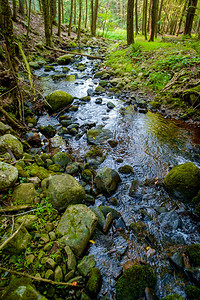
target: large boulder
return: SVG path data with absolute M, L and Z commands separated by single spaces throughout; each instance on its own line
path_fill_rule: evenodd
M 117 188 L 118 184 L 121 180 L 121 179 L 118 173 L 114 170 L 107 167 L 105 167 L 95 176 L 94 181 L 99 192 L 101 192 L 105 194 L 112 194 Z
M 87 131 L 87 139 L 90 144 L 98 145 L 102 145 L 104 143 L 109 139 L 112 139 L 113 137 L 113 133 L 108 129 L 103 129 L 103 127 L 102 125 L 98 125 L 98 126 Z
M 16 158 L 17 159 L 19 159 L 23 157 L 23 146 L 21 142 L 14 136 L 10 134 L 6 134 L 0 137 L 0 151 L 4 151 L 7 152 L 7 149 L 10 149 Z
M 63 65 L 68 64 L 73 61 L 73 58 L 74 56 L 70 54 L 67 54 L 63 55 L 57 58 L 57 60 L 58 64 L 59 64 Z
M 31 236 L 28 232 L 26 228 L 23 225 L 22 227 L 16 235 L 7 243 L 5 247 L 8 252 L 12 254 L 18 254 L 26 250 L 30 241 L 31 241 Z M 17 227 L 13 229 L 16 231 L 18 227 Z
M 86 247 L 88 242 L 90 239 L 97 224 L 97 217 L 87 206 L 82 204 L 77 205 L 71 205 L 67 208 L 60 221 L 57 227 L 56 232 L 57 236 L 61 238 L 60 239 L 61 244 L 69 246 L 72 250 L 76 256 L 80 257 L 83 253 Z
M 2 192 L 8 189 L 15 183 L 18 178 L 18 172 L 17 168 L 11 165 L 0 161 L 0 192 Z
M 191 162 L 189 162 L 176 166 L 170 170 L 170 171 L 166 176 L 164 180 L 167 190 L 179 199 L 190 200 L 195 196 L 197 195 L 198 191 L 200 188 L 200 169 L 195 165 Z
M 15 188 L 13 192 L 13 199 L 16 204 L 32 204 L 34 199 L 37 195 L 37 193 L 36 191 L 33 183 L 22 183 Z
M 156 277 L 152 270 L 149 266 L 147 266 L 135 265 L 125 270 L 122 276 L 118 279 L 116 289 L 116 296 L 117 300 L 137 300 L 144 296 L 146 287 L 153 288 L 155 288 L 154 287 L 156 283 Z
M 47 178 L 42 181 L 42 188 L 46 196 L 49 197 L 49 201 L 52 203 L 53 207 L 60 211 L 66 209 L 69 204 L 78 204 L 82 202 L 82 201 L 85 197 L 85 192 L 83 188 L 75 178 L 68 174 L 63 174 L 59 175 L 55 175 L 51 177 Z
M 72 161 L 69 154 L 67 153 L 62 152 L 58 152 L 53 156 L 53 160 L 55 164 L 59 164 L 60 166 L 65 167 L 70 163 L 72 162 Z
M 63 91 L 57 90 L 50 93 L 46 96 L 47 106 L 51 112 L 56 112 L 59 110 L 64 108 L 68 105 L 72 103 L 74 98 L 70 94 Z

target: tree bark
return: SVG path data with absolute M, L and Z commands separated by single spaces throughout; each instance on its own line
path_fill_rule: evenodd
M 150 34 L 149 41 L 154 41 L 154 39 L 156 31 L 157 14 L 157 1 L 159 0 L 152 0 L 151 13 L 150 31 Z
M 135 35 L 138 35 L 138 30 L 139 32 L 138 25 L 138 0 L 135 0 Z
M 76 0 L 74 0 L 74 25 L 76 25 Z
M 87 28 L 87 23 L 88 9 L 88 1 L 86 0 L 85 7 L 86 12 L 85 17 L 85 28 Z
M 127 45 L 129 45 L 133 43 L 134 43 L 134 39 L 133 22 L 133 18 L 134 4 L 134 0 L 128 0 L 127 11 Z
M 80 40 L 81 32 L 81 22 L 82 8 L 82 0 L 79 0 L 79 13 L 78 26 L 78 30 L 77 39 Z
M 24 19 L 24 1 L 23 0 L 19 0 L 19 12 Z
M 94 30 L 94 36 L 96 36 L 96 32 L 97 22 L 97 18 L 98 10 L 99 0 L 95 0 L 94 15 L 94 20 L 93 18 L 94 24 L 93 26 Z
M 195 13 L 197 5 L 198 0 L 189 0 L 187 11 L 186 20 L 183 34 L 184 36 L 186 35 L 191 36 L 192 27 Z
M 161 14 L 163 6 L 163 0 L 161 0 L 159 9 L 157 22 L 158 24 L 157 23 L 158 28 L 158 32 L 160 32 L 160 26 Z
M 46 44 L 47 46 L 51 46 L 51 41 L 50 20 L 49 5 L 48 0 L 41 0 L 42 2 L 43 13 L 44 23 L 45 32 Z
M 71 28 L 72 24 L 73 12 L 73 3 L 74 5 L 73 0 L 71 0 L 71 5 L 70 18 L 68 32 L 68 36 L 71 36 Z
M 148 3 L 147 0 L 143 0 L 143 12 L 142 27 L 142 33 L 145 37 L 145 40 L 147 40 L 147 7 Z
M 91 0 L 91 35 L 94 36 L 94 4 L 93 0 Z
M 16 0 L 12 0 L 13 6 L 13 16 L 12 17 L 13 21 L 17 21 L 17 7 Z
M 29 0 L 29 5 L 28 20 L 28 24 L 26 38 L 25 43 L 27 46 L 27 43 L 29 35 L 30 29 L 30 25 L 31 11 L 31 6 L 32 2 L 33 1 Z
M 60 38 L 61 32 L 61 0 L 58 0 L 58 30 L 57 34 Z
M 62 16 L 62 21 L 63 25 L 65 21 L 64 14 L 64 5 L 63 0 L 61 0 Z

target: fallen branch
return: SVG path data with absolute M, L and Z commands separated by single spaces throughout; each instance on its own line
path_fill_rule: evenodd
M 30 206 L 27 205 L 25 206 L 20 206 L 9 208 L 0 209 L 0 214 L 8 212 L 11 212 L 23 210 L 28 209 L 33 207 L 29 205 Z
M 25 277 L 30 278 L 36 281 L 39 281 L 47 283 L 54 285 L 71 286 L 69 287 L 76 288 L 82 288 L 83 286 L 71 283 L 65 282 L 67 283 L 63 282 L 57 282 L 52 280 L 40 278 L 41 277 L 37 277 L 24 273 L 11 270 L 8 269 L 3 267 L 0 267 L 0 270 L 11 273 L 17 275 Z
M 79 52 L 66 51 L 61 49 L 48 47 L 46 46 L 47 49 L 52 50 L 58 52 L 69 54 L 76 55 L 85 56 L 89 58 L 96 59 L 104 60 L 104 57 L 97 57 L 92 55 L 79 53 Z
M 20 128 L 21 129 L 26 127 L 20 124 L 19 123 L 15 118 L 10 116 L 3 108 L 4 107 L 0 106 L 0 110 L 11 123 L 18 128 Z

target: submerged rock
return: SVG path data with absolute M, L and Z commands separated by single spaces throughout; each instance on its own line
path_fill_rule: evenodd
M 15 167 L 11 165 L 0 161 L 0 192 L 2 192 L 10 188 L 15 183 L 18 178 L 18 169 Z
M 117 300 L 125 300 L 123 299 L 132 300 L 138 300 L 139 298 L 144 296 L 146 287 L 153 288 L 155 287 L 156 281 L 156 276 L 153 272 L 151 268 L 148 266 L 135 265 L 125 270 L 123 275 L 118 279 L 116 289 L 116 296 Z
M 49 197 L 49 201 L 52 203 L 53 207 L 61 211 L 62 210 L 66 209 L 69 204 L 77 204 L 82 202 L 82 201 L 85 197 L 85 192 L 83 188 L 75 178 L 68 174 L 63 174 L 59 175 L 55 175 L 46 179 L 42 181 L 42 188 L 46 196 Z
M 108 139 L 112 139 L 113 137 L 113 133 L 108 129 L 103 129 L 103 127 L 104 126 L 100 125 L 95 128 L 93 128 L 87 131 L 87 139 L 89 143 L 96 145 L 101 145 L 107 141 Z
M 68 64 L 73 61 L 73 58 L 74 56 L 70 54 L 67 54 L 63 55 L 57 58 L 57 60 L 58 64 L 59 64 L 63 65 Z
M 61 109 L 62 109 L 68 105 L 72 103 L 74 98 L 69 94 L 63 91 L 57 90 L 52 92 L 46 96 L 47 103 L 46 105 L 50 111 L 55 112 L 56 112 Z
M 200 188 L 200 169 L 194 164 L 190 162 L 188 162 L 174 167 L 166 176 L 164 180 L 166 188 L 176 197 L 180 199 L 186 200 L 190 200 L 195 196 L 197 195 L 198 191 Z
M 87 206 L 82 204 L 72 205 L 67 208 L 60 221 L 56 229 L 56 233 L 60 239 L 61 244 L 68 245 L 73 251 L 76 256 L 80 257 L 86 248 L 87 244 L 90 239 L 97 224 L 97 217 Z
M 119 174 L 114 170 L 107 167 L 106 167 L 102 169 L 95 177 L 94 181 L 99 192 L 105 193 L 108 194 L 112 194 L 117 188 L 118 184 L 121 180 Z
M 17 159 L 19 159 L 23 157 L 23 146 L 21 142 L 14 136 L 10 134 L 6 134 L 0 137 L 0 151 L 1 151 L 7 152 L 7 149 L 10 149 L 16 158 Z

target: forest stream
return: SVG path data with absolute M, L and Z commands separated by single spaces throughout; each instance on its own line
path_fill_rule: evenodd
M 54 70 L 46 71 L 42 68 L 33 72 L 37 77 L 45 95 L 54 90 L 61 90 L 71 94 L 74 98 L 73 106 L 79 106 L 76 111 L 71 110 L 66 113 L 69 117 L 71 124 L 75 124 L 79 134 L 73 136 L 63 132 L 56 116 L 49 116 L 45 114 L 39 117 L 38 126 L 52 125 L 57 131 L 57 139 L 52 138 L 52 148 L 56 139 L 56 147 L 60 147 L 60 151 L 68 151 L 73 154 L 78 163 L 92 146 L 87 142 L 86 129 L 100 125 L 105 129 L 109 129 L 113 134 L 113 138 L 116 142 L 115 147 L 111 147 L 105 140 L 100 145 L 105 155 L 105 160 L 98 166 L 96 171 L 106 167 L 118 170 L 121 166 L 128 165 L 133 168 L 134 173 L 126 174 L 120 174 L 121 181 L 116 192 L 109 197 L 98 195 L 95 199 L 95 206 L 108 205 L 120 213 L 122 217 L 114 220 L 112 226 L 106 235 L 97 230 L 93 238 L 94 242 L 87 248 L 87 254 L 94 254 L 97 266 L 103 275 L 103 284 L 99 296 L 105 296 L 109 299 L 115 299 L 115 293 L 116 279 L 121 275 L 124 265 L 131 265 L 135 261 L 148 264 L 152 266 L 157 275 L 156 294 L 159 300 L 173 291 L 185 297 L 185 287 L 189 282 L 189 278 L 181 271 L 176 272 L 168 258 L 170 252 L 182 251 L 185 246 L 194 243 L 200 243 L 199 224 L 192 215 L 187 205 L 173 198 L 168 194 L 163 185 L 163 179 L 173 166 L 190 161 L 200 168 L 200 159 L 198 155 L 199 139 L 199 129 L 189 128 L 186 123 L 181 123 L 168 119 L 157 113 L 140 109 L 139 103 L 148 96 L 136 92 L 134 96 L 122 91 L 121 94 L 116 95 L 107 91 L 97 94 L 95 90 L 99 83 L 99 79 L 93 76 L 99 70 L 100 60 L 92 60 L 85 57 L 76 56 L 75 61 L 68 66 L 67 75 L 73 75 L 70 82 L 61 76 L 67 73 L 64 65 L 54 65 Z M 131 229 L 134 223 L 140 221 L 143 229 L 141 235 Z M 79 99 L 88 95 L 92 96 L 89 102 Z M 78 70 L 79 65 L 83 65 L 83 71 Z M 134 189 L 129 190 L 134 181 Z M 84 50 L 92 53 L 91 49 Z M 47 146 L 44 141 L 43 148 Z

